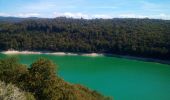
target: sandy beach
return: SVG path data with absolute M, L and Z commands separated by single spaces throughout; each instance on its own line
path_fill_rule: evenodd
M 100 56 L 104 56 L 104 54 L 94 53 L 74 53 L 60 52 L 45 52 L 31 51 L 21 51 L 13 50 L 9 50 L 7 51 L 3 51 L 0 53 L 5 54 L 11 54 L 9 55 L 16 54 L 42 54 L 55 55 L 60 55 L 60 56 L 64 55 L 62 56 L 67 55 L 74 55 L 77 56 L 75 55 L 89 56 L 93 57 Z
M 5 54 L 13 55 L 18 54 L 44 54 L 51 55 L 64 56 L 68 56 L 66 55 L 71 56 L 78 56 L 76 55 L 85 56 L 91 57 L 106 56 L 110 56 L 122 58 L 137 60 L 150 62 L 154 62 L 166 64 L 170 64 L 170 61 L 168 60 L 162 60 L 150 58 L 138 57 L 123 55 L 105 54 L 107 53 L 79 53 L 63 52 L 50 52 L 46 51 L 48 52 L 34 51 L 21 51 L 13 50 L 10 50 L 6 51 L 1 51 L 0 53 Z

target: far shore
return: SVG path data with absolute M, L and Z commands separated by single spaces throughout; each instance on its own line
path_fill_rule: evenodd
M 51 55 L 66 56 L 68 55 L 73 56 L 78 56 L 76 55 L 87 56 L 91 57 L 106 56 L 115 57 L 129 59 L 142 61 L 153 62 L 165 64 L 169 64 L 170 66 L 170 60 L 163 60 L 151 58 L 137 57 L 126 55 L 118 55 L 114 54 L 102 53 L 79 53 L 63 52 L 58 52 L 42 51 L 21 51 L 13 50 L 10 50 L 6 51 L 1 51 L 0 53 L 9 55 L 22 54 L 44 54 Z
M 4 51 L 0 52 L 0 53 L 5 54 L 11 54 L 9 55 L 16 54 L 42 54 L 55 55 L 62 55 L 60 56 L 64 55 L 62 56 L 67 55 L 76 55 L 89 56 L 95 57 L 96 56 L 104 56 L 104 54 L 96 53 L 78 53 L 64 52 L 55 52 L 41 51 L 23 51 L 11 50 L 7 50 L 9 51 Z

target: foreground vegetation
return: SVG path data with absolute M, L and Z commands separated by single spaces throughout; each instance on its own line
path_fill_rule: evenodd
M 0 99 L 3 100 L 109 100 L 112 98 L 106 97 L 105 97 L 97 92 L 80 85 L 77 85 L 66 82 L 62 79 L 56 75 L 56 66 L 54 63 L 47 59 L 40 59 L 30 65 L 30 67 L 26 66 L 27 65 L 20 64 L 16 58 L 9 58 L 7 59 L 1 59 L 0 62 Z
M 94 19 L 90 20 L 82 19 L 76 19 L 60 17 L 52 19 L 32 18 L 23 19 L 19 18 L 0 18 L 0 44 L 1 50 L 15 49 L 16 50 L 28 50 L 32 51 L 36 50 L 41 51 L 52 51 L 73 52 L 83 52 L 87 53 L 91 52 L 102 53 L 106 53 L 126 55 L 145 57 L 160 59 L 170 60 L 170 20 L 142 19 Z
M 28 92 L 23 91 L 14 85 L 10 84 L 6 84 L 6 83 L 0 81 L 0 100 L 35 100 L 34 96 L 30 93 Z

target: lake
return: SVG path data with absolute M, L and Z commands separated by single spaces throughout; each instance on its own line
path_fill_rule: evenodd
M 63 79 L 72 83 L 76 83 L 84 85 L 90 88 L 91 89 L 96 90 L 105 95 L 114 97 L 115 100 L 170 100 L 170 65 L 163 64 L 152 62 L 148 62 L 135 60 L 124 58 L 112 57 L 100 56 L 96 57 L 80 56 L 58 56 L 54 55 L 36 54 L 32 54 L 26 55 L 21 54 L 17 55 L 14 55 L 20 58 L 21 63 L 30 65 L 32 62 L 41 57 L 49 58 L 50 59 L 54 61 L 58 66 L 58 73 Z M 8 55 L 0 54 L 0 58 L 4 58 Z M 13 55 L 9 55 L 7 56 L 11 56 Z

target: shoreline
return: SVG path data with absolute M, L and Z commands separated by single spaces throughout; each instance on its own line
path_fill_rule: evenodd
M 1 54 L 9 55 L 24 54 L 43 54 L 50 55 L 65 56 L 78 56 L 78 55 L 82 56 L 95 57 L 104 56 L 115 57 L 129 59 L 141 61 L 152 62 L 164 64 L 166 64 L 170 65 L 170 61 L 166 60 L 163 60 L 151 58 L 138 57 L 126 55 L 109 54 L 107 53 L 79 53 L 63 52 L 58 52 L 42 51 L 21 51 L 13 50 L 10 50 L 6 51 L 0 51 Z
M 20 51 L 14 50 L 10 50 L 8 51 L 1 51 L 0 53 L 8 55 L 9 53 L 9 55 L 22 54 L 40 54 L 55 55 L 59 55 L 63 56 L 68 55 L 72 55 L 75 56 L 73 55 L 77 56 L 75 55 L 89 56 L 93 57 L 100 56 L 106 56 L 104 54 L 100 53 L 78 53 L 64 52 L 57 52 L 43 51 Z
M 121 58 L 128 59 L 141 61 L 150 62 L 158 63 L 162 64 L 166 64 L 170 65 L 170 60 L 166 60 L 156 59 L 152 58 L 140 57 L 136 56 L 138 57 L 126 55 L 120 55 L 112 54 L 110 55 L 104 55 L 107 56 L 116 57 Z

